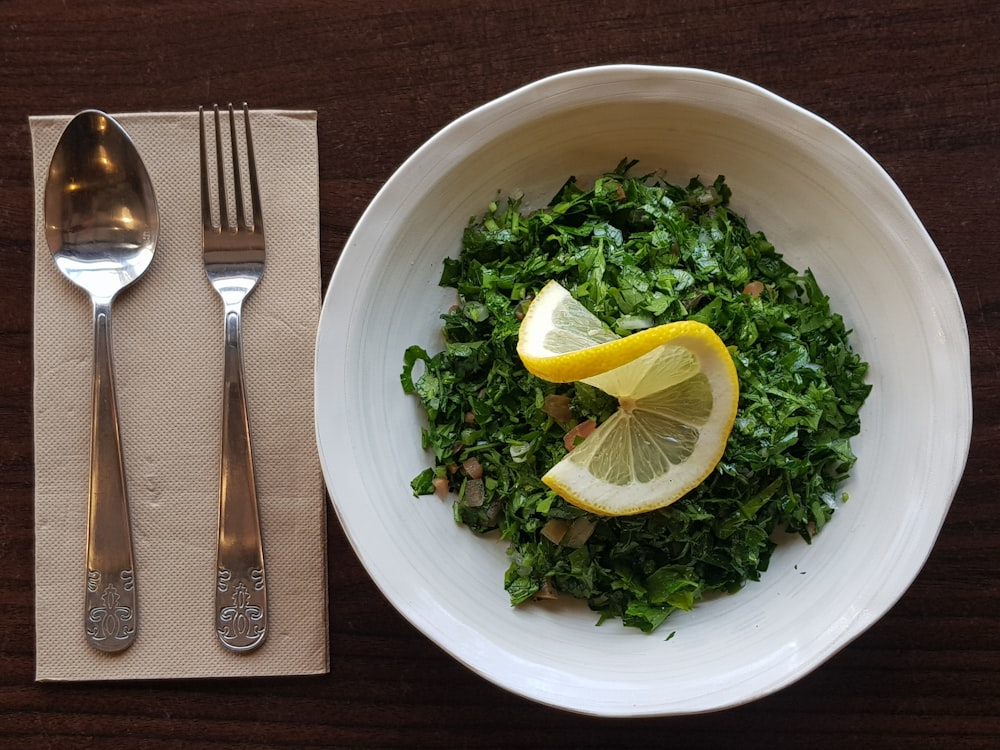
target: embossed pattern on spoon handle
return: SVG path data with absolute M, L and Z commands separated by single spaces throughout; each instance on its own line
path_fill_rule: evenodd
M 264 562 L 243 374 L 240 303 L 229 303 L 225 305 L 224 328 L 224 370 L 223 423 L 218 542 L 216 602 L 216 631 L 221 644 L 232 651 L 245 652 L 258 648 L 264 640 L 267 630 L 267 597 Z
M 112 364 L 111 339 L 110 300 L 94 300 L 94 370 L 90 481 L 86 557 L 85 634 L 89 644 L 100 651 L 114 652 L 126 649 L 134 642 L 137 630 L 136 590 L 131 533 Z

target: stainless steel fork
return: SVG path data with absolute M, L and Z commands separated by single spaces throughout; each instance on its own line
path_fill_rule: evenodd
M 214 222 L 211 201 L 204 109 L 199 107 L 203 257 L 208 280 L 222 298 L 224 313 L 224 377 L 216 591 L 215 597 L 216 629 L 221 644 L 232 651 L 245 652 L 259 647 L 266 637 L 268 612 L 264 561 L 245 392 L 241 332 L 241 304 L 263 275 L 265 262 L 265 238 L 248 107 L 242 104 L 252 215 L 252 224 L 246 221 L 239 155 L 236 119 L 231 103 L 228 108 L 236 224 L 230 222 L 225 177 L 224 149 L 218 105 L 213 106 L 216 155 L 219 225 Z

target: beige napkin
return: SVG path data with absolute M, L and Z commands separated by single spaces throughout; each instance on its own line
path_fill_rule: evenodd
M 69 117 L 29 117 L 34 153 L 35 201 L 34 359 L 36 590 L 36 679 L 48 681 L 315 674 L 328 671 L 325 501 L 313 427 L 313 352 L 320 307 L 318 172 L 315 111 L 256 111 L 251 113 L 267 240 L 265 276 L 244 305 L 244 357 L 269 594 L 270 619 L 267 640 L 257 651 L 238 655 L 220 647 L 213 626 L 222 375 L 222 307 L 202 267 L 197 113 L 144 113 L 114 115 L 133 138 L 151 176 L 160 212 L 162 232 L 148 273 L 115 300 L 112 317 L 117 392 L 135 553 L 139 635 L 131 648 L 119 654 L 101 654 L 84 643 L 82 623 L 93 338 L 89 299 L 56 271 L 45 239 L 42 214 L 45 179 L 52 153 Z

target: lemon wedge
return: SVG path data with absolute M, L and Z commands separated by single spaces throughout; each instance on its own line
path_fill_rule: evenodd
M 621 407 L 543 476 L 543 482 L 572 504 L 599 515 L 631 515 L 664 507 L 679 499 L 705 479 L 721 459 L 735 419 L 739 393 L 736 370 L 727 347 L 710 327 L 694 321 L 671 322 L 619 338 L 556 281 L 549 281 L 531 303 L 520 326 L 517 351 L 528 372 L 552 382 L 585 382 L 617 398 Z

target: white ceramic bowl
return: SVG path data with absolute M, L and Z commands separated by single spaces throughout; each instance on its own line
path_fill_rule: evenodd
M 412 155 L 388 181 L 361 218 L 336 268 L 324 303 L 316 354 L 316 428 L 325 479 L 340 520 L 361 561 L 388 600 L 423 633 L 469 668 L 517 695 L 576 712 L 606 716 L 645 716 L 705 712 L 744 703 L 774 692 L 820 665 L 881 617 L 910 586 L 934 544 L 964 467 L 971 431 L 971 393 L 967 331 L 956 291 L 940 255 L 900 191 L 880 166 L 847 136 L 818 117 L 752 84 L 716 73 L 684 68 L 612 66 L 579 70 L 547 78 L 494 100 L 451 123 Z M 449 502 L 412 497 L 408 481 L 432 462 L 419 446 L 422 415 L 416 399 L 402 394 L 399 379 L 404 349 L 414 343 L 434 352 L 442 346 L 438 316 L 454 302 L 453 291 L 437 287 L 443 257 L 457 254 L 463 229 L 498 193 L 524 192 L 527 204 L 542 205 L 572 173 L 585 180 L 613 168 L 622 157 L 639 158 L 641 168 L 663 170 L 672 182 L 724 174 L 733 191 L 733 207 L 767 235 L 793 266 L 811 269 L 853 331 L 853 345 L 871 365 L 872 393 L 862 413 L 862 431 L 853 444 L 860 459 L 846 488 L 851 498 L 810 546 L 794 539 L 780 546 L 761 582 L 675 615 L 653 636 L 609 622 L 596 628 L 596 615 L 579 602 L 511 609 L 501 582 L 507 562 L 502 544 L 453 523 Z

